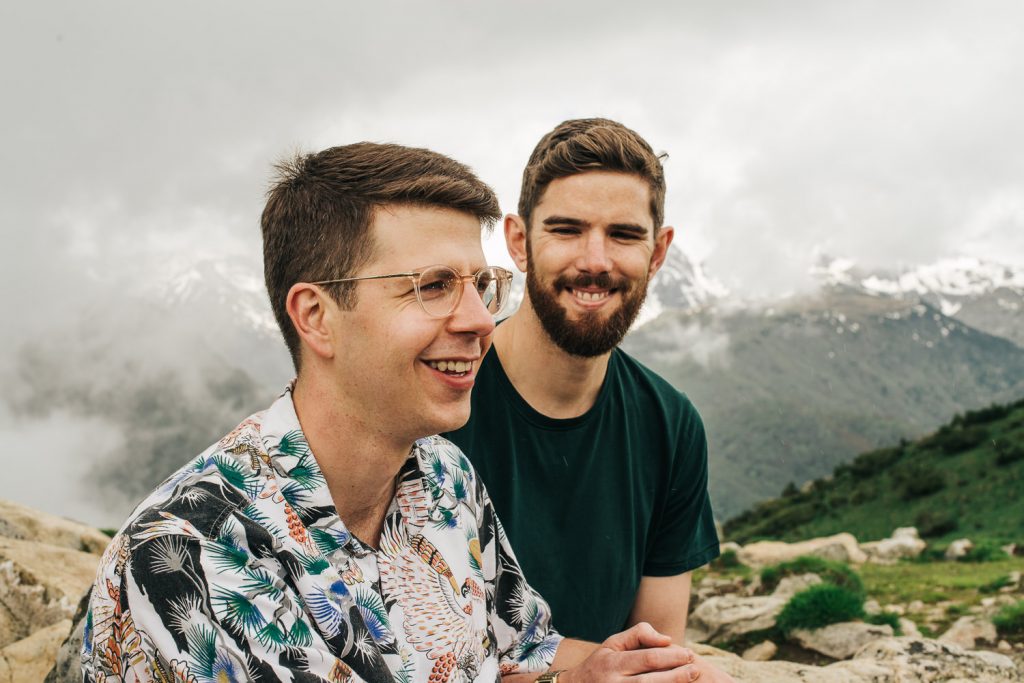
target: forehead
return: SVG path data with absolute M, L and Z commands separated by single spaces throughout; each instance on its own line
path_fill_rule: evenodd
M 387 205 L 374 209 L 369 232 L 374 241 L 374 257 L 362 270 L 372 269 L 376 271 L 386 268 L 400 272 L 429 265 L 448 265 L 462 272 L 485 266 L 481 240 L 481 225 L 479 220 L 471 214 L 451 209 L 410 205 Z
M 534 209 L 534 222 L 550 216 L 559 216 L 575 218 L 594 223 L 617 223 L 628 222 L 653 228 L 653 217 L 651 213 L 651 189 L 640 176 L 628 173 L 598 170 L 567 176 L 553 180 L 547 187 Z

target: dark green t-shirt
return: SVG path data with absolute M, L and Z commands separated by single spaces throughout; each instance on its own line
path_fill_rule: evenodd
M 471 420 L 463 429 L 447 434 L 470 458 L 483 479 L 528 581 L 551 604 L 555 627 L 564 635 L 599 642 L 624 628 L 642 576 L 672 576 L 700 567 L 720 554 L 707 487 L 707 447 L 702 421 L 689 400 L 672 386 L 617 348 L 611 356 L 606 377 L 594 406 L 584 415 L 569 419 L 552 419 L 537 412 L 514 390 L 494 350 L 484 359 L 473 391 Z

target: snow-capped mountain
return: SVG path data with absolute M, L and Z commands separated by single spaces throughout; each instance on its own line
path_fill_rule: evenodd
M 651 283 L 645 304 L 636 322 L 637 327 L 656 318 L 664 312 L 669 310 L 693 312 L 699 311 L 728 296 L 730 292 L 723 284 L 706 273 L 702 264 L 694 262 L 680 249 L 670 249 L 665 262 Z
M 1024 269 L 967 257 L 947 259 L 898 271 L 869 270 L 861 268 L 848 259 L 823 260 L 811 272 L 825 288 L 849 288 L 877 297 L 918 300 L 937 308 L 944 314 L 989 333 L 1009 339 L 1024 347 L 1024 275 Z

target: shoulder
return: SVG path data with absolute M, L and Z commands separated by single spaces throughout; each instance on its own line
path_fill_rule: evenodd
M 642 410 L 660 412 L 674 422 L 681 422 L 685 424 L 702 425 L 698 411 L 688 396 L 658 374 L 624 351 L 617 347 L 612 353 L 608 366 L 615 372 L 628 399 Z
M 180 535 L 200 539 L 216 537 L 220 525 L 231 511 L 248 506 L 264 487 L 266 476 L 262 470 L 262 445 L 260 440 L 261 412 L 246 419 L 224 437 L 190 460 L 167 478 L 139 504 L 122 527 L 121 533 L 131 538 L 151 538 L 163 535 Z
M 426 486 L 436 493 L 451 494 L 452 499 L 475 509 L 489 504 L 489 499 L 481 479 L 471 462 L 459 446 L 442 436 L 436 435 L 417 440 L 415 448 L 417 457 Z

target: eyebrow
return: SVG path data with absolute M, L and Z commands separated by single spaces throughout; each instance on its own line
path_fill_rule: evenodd
M 576 218 L 561 216 L 551 216 L 541 221 L 545 225 L 566 225 L 580 227 L 590 227 L 591 224 L 587 221 Z M 642 225 L 626 223 L 612 223 L 607 227 L 612 230 L 623 231 L 634 233 L 640 236 L 646 236 L 650 231 Z

